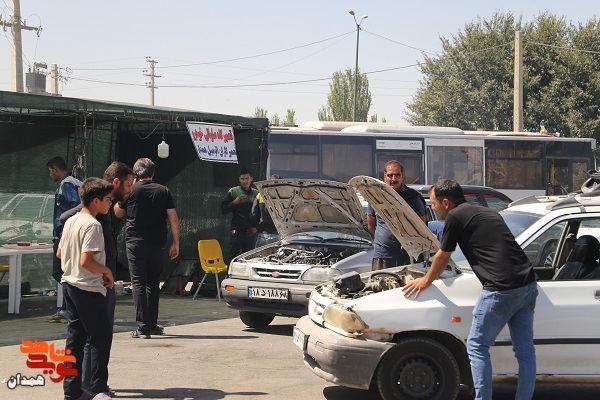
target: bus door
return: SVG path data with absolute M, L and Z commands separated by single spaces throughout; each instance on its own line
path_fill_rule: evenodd
M 548 157 L 546 169 L 547 177 L 547 184 L 546 195 L 562 195 L 579 190 L 582 184 L 587 179 L 587 172 L 590 168 L 588 160 L 584 159 L 558 158 L 554 157 Z
M 383 180 L 384 169 L 387 162 L 391 160 L 397 160 L 402 164 L 404 171 L 405 184 L 424 184 L 424 176 L 422 154 L 405 152 L 391 153 L 386 152 L 384 153 L 377 153 L 376 158 L 376 178 Z

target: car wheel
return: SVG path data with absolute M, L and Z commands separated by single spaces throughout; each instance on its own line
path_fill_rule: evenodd
M 436 341 L 426 338 L 415 337 L 402 340 L 385 354 L 379 366 L 377 373 L 377 383 L 379 391 L 383 400 L 448 400 L 455 399 L 458 393 L 460 385 L 460 376 L 458 364 L 448 349 Z
M 273 320 L 275 316 L 260 313 L 244 311 L 239 311 L 239 316 L 243 323 L 249 327 L 254 328 L 260 328 L 268 326 Z

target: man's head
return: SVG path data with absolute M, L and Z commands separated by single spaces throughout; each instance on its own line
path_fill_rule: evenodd
M 110 195 L 114 188 L 112 184 L 103 179 L 92 177 L 85 180 L 84 181 L 79 189 L 79 196 L 84 207 L 90 210 L 90 212 L 94 215 L 98 213 L 105 214 L 108 212 L 111 205 L 111 199 Z
M 61 181 L 64 176 L 67 172 L 67 167 L 65 162 L 63 158 L 59 156 L 55 156 L 46 163 L 50 176 L 53 181 L 57 182 Z
M 240 170 L 239 179 L 240 185 L 244 190 L 248 190 L 253 181 L 253 175 L 250 169 L 244 167 Z
M 115 161 L 110 164 L 104 172 L 103 179 L 110 183 L 114 186 L 114 190 L 112 194 L 113 198 L 115 198 L 119 201 L 124 201 L 126 197 L 130 194 L 134 175 L 133 170 L 125 164 L 121 162 Z
M 269 180 L 281 179 L 281 176 L 277 174 L 272 174 L 269 178 Z
M 404 181 L 403 166 L 399 161 L 395 160 L 391 160 L 386 163 L 384 169 L 384 178 L 385 182 L 395 190 L 399 191 Z
M 437 212 L 443 221 L 444 220 L 449 211 L 453 209 L 459 202 L 464 201 L 464 195 L 461 187 L 455 180 L 443 179 L 445 180 L 440 180 L 433 185 L 430 189 L 429 195 L 433 210 Z
M 140 158 L 134 163 L 133 170 L 134 174 L 137 179 L 151 179 L 154 177 L 155 167 L 154 163 L 150 159 L 146 158 Z

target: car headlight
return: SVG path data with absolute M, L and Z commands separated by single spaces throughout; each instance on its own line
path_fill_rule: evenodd
M 242 262 L 231 262 L 231 263 L 228 270 L 229 276 L 242 277 L 249 278 L 250 274 L 250 270 L 246 263 Z
M 339 270 L 335 268 L 331 268 L 313 267 L 304 272 L 301 278 L 303 281 L 316 282 L 328 282 L 334 277 L 341 274 Z
M 346 309 L 337 304 L 331 304 L 326 307 L 323 313 L 323 319 L 326 325 L 338 333 L 346 335 L 351 334 L 356 334 L 362 332 L 367 326 L 357 314 L 351 310 Z

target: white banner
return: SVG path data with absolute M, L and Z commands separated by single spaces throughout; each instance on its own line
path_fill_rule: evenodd
M 186 122 L 187 127 L 195 149 L 200 159 L 208 161 L 220 162 L 237 163 L 237 155 L 233 127 L 228 125 L 224 125 L 192 122 Z

